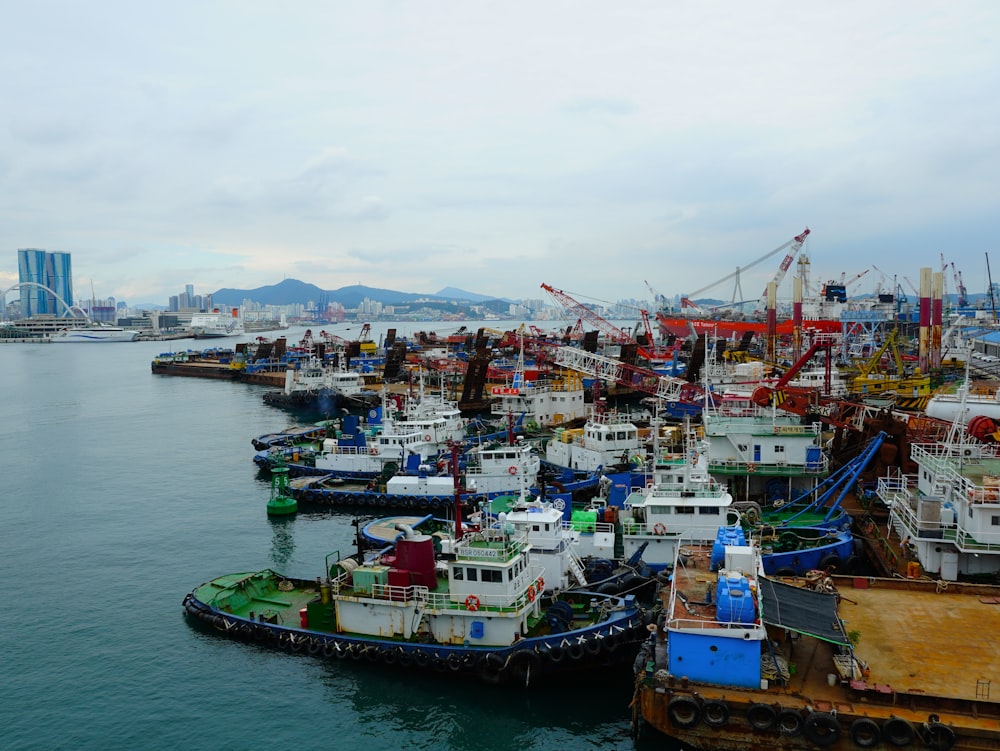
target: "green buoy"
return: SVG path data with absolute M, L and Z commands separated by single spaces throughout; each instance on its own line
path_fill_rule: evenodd
M 297 501 L 289 495 L 288 486 L 288 476 L 289 470 L 287 466 L 272 467 L 271 474 L 271 494 L 267 506 L 267 514 L 275 516 L 296 514 L 297 510 Z

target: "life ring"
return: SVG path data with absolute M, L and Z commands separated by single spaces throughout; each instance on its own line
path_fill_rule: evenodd
M 955 735 L 952 728 L 939 722 L 936 715 L 931 715 L 930 721 L 923 726 L 921 735 L 925 746 L 935 751 L 949 751 L 955 743 Z
M 806 717 L 803 727 L 803 732 L 806 738 L 815 745 L 824 747 L 834 744 L 839 739 L 841 730 L 839 724 L 834 716 L 826 712 L 813 712 Z
M 755 464 L 751 463 L 747 463 L 745 466 L 745 471 L 748 473 L 753 473 L 757 470 Z
M 784 736 L 793 737 L 798 735 L 802 732 L 804 723 L 803 717 L 800 712 L 790 708 L 780 709 L 776 715 L 775 724 L 780 734 Z
M 534 602 L 536 596 L 535 586 L 533 582 L 528 588 L 527 593 L 527 598 L 529 602 Z
M 537 581 L 537 591 L 539 595 L 544 591 L 544 585 L 545 583 L 543 577 L 539 577 Z
M 378 451 L 376 447 L 371 447 L 369 453 L 374 456 L 375 455 L 377 455 Z
M 432 439 L 432 438 L 431 434 L 427 433 L 429 434 L 425 434 L 424 439 L 426 442 L 430 442 Z
M 765 731 L 771 729 L 775 722 L 776 717 L 776 713 L 773 707 L 767 704 L 759 703 L 753 703 L 747 710 L 746 716 L 749 723 L 755 730 Z
M 859 717 L 850 725 L 850 732 L 851 738 L 854 744 L 861 748 L 871 748 L 877 745 L 881 740 L 881 731 L 879 726 L 875 721 L 870 718 L 864 717 Z
M 703 719 L 706 725 L 714 728 L 718 728 L 722 727 L 728 723 L 730 718 L 730 710 L 727 703 L 722 700 L 708 700 L 701 707 Z
M 468 610 L 474 612 L 479 610 L 480 606 L 480 600 L 474 595 L 469 595 L 465 601 L 465 605 Z
M 671 698 L 667 706 L 668 718 L 671 724 L 678 728 L 690 728 L 697 724 L 701 717 L 701 708 L 696 700 L 689 696 L 683 695 L 678 695 Z
M 901 717 L 890 717 L 882 727 L 882 736 L 888 744 L 899 747 L 908 746 L 913 742 L 914 734 L 912 725 Z
M 509 475 L 516 475 L 518 471 L 516 466 L 512 465 L 508 468 Z
M 658 522 L 654 525 L 653 530 L 654 534 L 658 535 L 662 535 L 666 534 L 666 526 L 662 523 Z

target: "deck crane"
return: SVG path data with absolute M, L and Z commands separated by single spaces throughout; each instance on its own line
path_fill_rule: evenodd
M 808 227 L 799 235 L 794 237 L 794 241 L 775 274 L 772 281 L 776 289 L 780 284 L 795 257 L 804 244 L 807 237 L 811 232 Z M 767 288 L 766 286 L 760 300 L 766 301 L 767 293 Z
M 543 282 L 540 286 L 571 313 L 576 315 L 582 320 L 587 320 L 607 337 L 618 344 L 627 344 L 635 341 L 629 334 L 605 319 L 590 308 L 577 301 L 566 292 L 552 287 Z M 647 360 L 654 360 L 658 355 L 653 349 L 653 340 L 648 318 L 648 311 L 641 310 L 645 331 L 648 337 L 647 346 L 638 345 L 637 354 Z
M 685 299 L 690 300 L 696 296 L 722 283 L 733 279 L 737 279 L 737 285 L 740 274 L 750 268 L 770 258 L 780 252 L 788 248 L 797 242 L 799 237 L 804 237 L 809 231 L 807 228 L 804 232 L 760 257 L 750 263 L 736 269 L 736 271 L 721 278 L 704 287 L 689 293 L 685 295 Z

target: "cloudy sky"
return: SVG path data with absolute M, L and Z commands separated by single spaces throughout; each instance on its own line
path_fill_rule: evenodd
M 543 281 L 585 300 L 650 299 L 650 287 L 667 296 L 700 290 L 740 268 L 742 298 L 757 298 L 785 253 L 754 263 L 807 228 L 813 282 L 878 267 L 886 275 L 918 281 L 920 268 L 955 264 L 972 292 L 985 290 L 986 257 L 995 247 L 1000 175 L 1000 2 L 976 1 L 709 2 L 576 0 L 490 3 L 461 0 L 321 2 L 7 2 L 0 64 L 0 287 L 17 282 L 17 248 L 71 251 L 77 293 L 159 304 L 191 283 L 200 294 L 225 286 L 251 288 L 295 277 L 328 290 L 352 284 L 428 293 L 450 286 L 510 298 L 544 298 Z M 737 292 L 731 278 L 705 293 L 728 300 Z M 878 272 L 869 271 L 854 291 L 874 290 Z M 791 297 L 792 266 L 779 295 Z

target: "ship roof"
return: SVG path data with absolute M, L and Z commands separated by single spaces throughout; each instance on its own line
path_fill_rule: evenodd
M 761 577 L 758 583 L 762 605 L 761 609 L 762 619 L 765 623 L 836 644 L 849 645 L 849 640 L 840 622 L 836 595 L 795 586 L 777 580 Z

